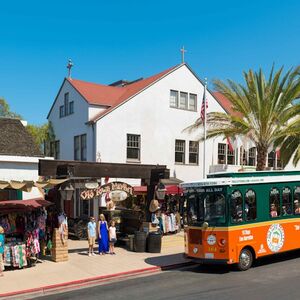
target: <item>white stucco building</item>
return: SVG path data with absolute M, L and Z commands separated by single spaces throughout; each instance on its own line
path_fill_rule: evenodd
M 25 128 L 27 123 L 16 119 L 0 118 L 0 128 L 1 132 L 0 149 L 0 200 L 11 200 L 40 198 L 44 196 L 42 191 L 35 187 L 34 187 L 29 191 L 23 191 L 8 187 L 5 187 L 7 182 L 9 182 L 13 185 L 18 186 L 22 182 L 28 181 L 29 182 L 38 180 L 38 168 L 39 158 L 43 157 L 43 155 L 34 143 L 32 138 Z
M 165 164 L 170 170 L 170 175 L 185 180 L 195 180 L 203 177 L 203 146 L 197 142 L 201 133 L 184 131 L 189 126 L 195 122 L 200 115 L 204 89 L 204 85 L 187 64 L 180 64 L 156 75 L 132 82 L 119 81 L 111 85 L 101 85 L 68 78 L 64 80 L 48 116 L 48 120 L 51 121 L 56 137 L 56 141 L 52 148 L 53 155 L 62 160 L 83 160 L 122 163 Z M 208 173 L 210 165 L 217 163 L 217 147 L 212 147 L 222 138 L 213 141 L 207 141 L 206 154 L 206 169 Z M 220 103 L 207 90 L 208 111 L 225 111 Z
M 63 160 L 85 160 L 117 163 L 144 164 L 157 164 L 166 165 L 170 170 L 170 175 L 186 181 L 203 179 L 203 144 L 198 142 L 201 130 L 192 133 L 184 130 L 200 117 L 204 90 L 204 84 L 188 65 L 183 63 L 148 78 L 130 82 L 121 80 L 110 85 L 102 85 L 69 78 L 64 79 L 48 115 L 48 119 L 52 124 L 56 137 L 56 141 L 52 143 L 52 154 L 55 158 Z M 252 148 L 245 152 L 243 162 L 240 157 L 240 148 L 231 152 L 227 141 L 221 138 L 206 141 L 206 154 L 205 161 L 206 173 L 220 171 L 236 171 L 241 168 L 241 164 L 254 167 L 256 162 L 256 149 Z M 208 112 L 215 111 L 232 113 L 230 102 L 220 94 L 207 91 Z M 269 162 L 274 166 L 274 161 Z

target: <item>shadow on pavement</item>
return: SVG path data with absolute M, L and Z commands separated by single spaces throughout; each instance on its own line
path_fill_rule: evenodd
M 167 270 L 171 268 L 164 268 L 165 266 L 179 264 L 178 271 L 183 272 L 187 271 L 195 273 L 216 274 L 225 274 L 231 272 L 239 272 L 235 266 L 236 265 L 225 265 L 203 264 L 199 264 L 194 267 L 190 268 L 188 263 L 186 266 L 186 268 L 180 267 L 181 262 L 183 267 L 188 260 L 184 260 L 182 257 L 182 253 L 177 254 L 167 255 L 163 255 L 158 257 L 154 257 L 145 259 L 145 262 L 150 265 L 162 267 L 162 270 Z M 254 264 L 252 268 L 257 268 L 273 264 L 291 260 L 300 259 L 300 250 L 296 250 L 283 253 L 275 254 L 265 257 L 257 259 Z
M 254 268 L 256 268 L 271 264 L 278 263 L 286 261 L 300 258 L 300 250 L 292 250 L 294 251 L 290 251 L 282 253 L 275 254 L 257 259 L 254 265 Z
M 175 254 L 165 255 L 154 257 L 146 258 L 145 261 L 149 265 L 161 267 L 173 265 L 187 262 L 187 260 L 184 260 L 183 255 L 183 253 L 177 253 Z
M 88 247 L 84 247 L 86 248 L 78 248 L 70 249 L 69 248 L 68 253 L 77 253 L 86 252 L 88 251 Z M 97 252 L 98 251 L 98 247 L 94 247 L 94 252 Z

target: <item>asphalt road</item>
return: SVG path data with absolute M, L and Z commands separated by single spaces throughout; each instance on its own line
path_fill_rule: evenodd
M 200 299 L 219 299 L 224 300 L 228 299 L 249 300 L 287 299 L 292 300 L 300 299 L 300 251 L 295 251 L 290 253 L 260 260 L 253 269 L 243 272 L 235 271 L 233 268 L 224 266 L 195 266 L 183 269 L 167 271 L 148 276 L 134 278 L 124 281 L 116 282 L 89 288 L 38 298 L 42 300 L 49 299 L 57 300 L 76 299 L 103 299 L 107 300 L 130 299 L 136 300 L 159 299 L 181 300 Z

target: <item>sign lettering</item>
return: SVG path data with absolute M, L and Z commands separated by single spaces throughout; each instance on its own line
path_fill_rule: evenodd
M 125 192 L 129 195 L 133 195 L 134 193 L 133 187 L 123 182 L 111 182 L 95 189 L 87 189 L 83 190 L 80 194 L 81 199 L 85 200 L 89 200 L 100 196 L 105 193 L 109 193 L 113 191 L 121 191 Z

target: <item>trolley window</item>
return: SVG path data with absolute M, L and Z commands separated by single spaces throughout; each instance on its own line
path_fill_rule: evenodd
M 270 205 L 269 210 L 270 208 L 270 217 L 272 218 L 279 217 L 280 215 L 280 193 L 278 189 L 276 188 L 272 188 L 270 192 L 269 201 Z
M 300 214 L 300 187 L 298 186 L 297 186 L 294 191 L 294 214 Z
M 245 217 L 246 221 L 252 221 L 256 219 L 257 217 L 256 199 L 256 195 L 254 190 L 250 189 L 245 193 Z
M 288 187 L 284 187 L 282 191 L 282 216 L 287 216 L 292 214 L 292 198 L 291 189 Z
M 242 222 L 243 220 L 243 212 L 242 214 L 243 206 L 243 200 L 241 192 L 239 190 L 235 190 L 231 195 L 231 221 L 234 223 Z

